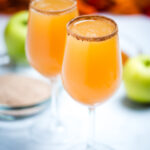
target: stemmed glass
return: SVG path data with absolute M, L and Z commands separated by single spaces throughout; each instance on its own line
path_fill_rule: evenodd
M 65 133 L 62 134 L 63 130 L 60 131 L 60 125 L 63 129 L 62 124 L 58 118 L 58 98 L 56 101 L 56 97 L 59 94 L 57 90 L 58 88 L 58 78 L 61 71 L 65 45 L 66 37 L 66 25 L 70 20 L 78 15 L 76 0 L 32 0 L 30 4 L 29 13 L 28 30 L 26 46 L 26 53 L 28 60 L 32 67 L 36 69 L 40 73 L 48 79 L 49 79 L 51 88 L 52 102 L 51 110 L 53 110 L 53 118 L 47 123 L 46 128 L 42 129 L 38 129 L 34 131 L 40 136 L 40 141 L 49 141 L 49 143 L 55 143 L 53 144 L 63 143 L 65 139 Z M 33 134 L 35 138 L 38 136 Z
M 76 100 L 83 104 L 88 106 L 89 112 L 89 122 L 90 126 L 89 133 L 89 137 L 87 143 L 83 143 L 75 145 L 68 150 L 72 149 L 77 150 L 77 149 L 84 150 L 105 150 L 112 149 L 100 143 L 96 143 L 94 139 L 94 118 L 95 106 L 101 103 L 110 97 L 116 90 L 119 86 L 121 81 L 121 55 L 118 44 L 118 31 L 117 24 L 112 20 L 108 18 L 102 16 L 96 15 L 88 15 L 86 16 L 81 16 L 74 19 L 69 22 L 67 26 L 67 33 L 68 33 L 64 58 L 62 69 L 62 78 L 64 87 L 71 96 Z

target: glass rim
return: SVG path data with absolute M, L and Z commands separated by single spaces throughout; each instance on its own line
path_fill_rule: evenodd
M 77 1 L 75 0 L 71 0 L 74 2 L 72 6 L 65 9 L 55 10 L 45 10 L 39 9 L 33 6 L 33 4 L 37 1 L 39 0 L 31 0 L 29 7 L 29 9 L 33 9 L 34 11 L 44 14 L 46 14 L 50 15 L 50 14 L 54 15 L 57 14 L 55 15 L 63 13 L 70 11 L 75 8 L 77 7 Z
M 81 15 L 83 16 L 79 16 L 69 21 L 67 25 L 67 34 L 72 36 L 79 40 L 86 41 L 103 41 L 109 39 L 114 36 L 118 33 L 118 27 L 115 21 L 107 17 L 99 15 Z M 104 36 L 92 37 L 83 36 L 76 33 L 72 32 L 70 28 L 69 28 L 71 24 L 72 24 L 78 21 L 86 19 L 88 20 L 89 19 L 94 19 L 92 18 L 97 19 L 102 18 L 109 21 L 114 24 L 114 30 L 112 31 L 113 32 Z
M 47 109 L 47 106 L 49 106 L 51 100 L 51 96 L 50 98 L 43 101 L 39 103 L 23 106 L 12 106 L 0 104 L 0 112 L 1 114 L 0 119 L 4 120 L 5 121 L 9 121 L 20 120 L 24 119 L 29 118 L 38 114 L 41 113 Z

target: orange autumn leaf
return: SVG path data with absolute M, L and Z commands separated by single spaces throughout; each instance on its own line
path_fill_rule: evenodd
M 77 0 L 78 8 L 80 13 L 83 14 L 89 14 L 97 12 L 96 8 L 93 6 L 88 5 L 85 1 L 84 3 L 84 0 Z
M 112 3 L 113 5 L 112 0 L 83 0 L 85 1 L 93 6 L 99 10 L 107 10 L 110 6 L 111 8 Z
M 114 2 L 113 6 L 109 9 L 109 12 L 123 14 L 137 14 L 141 13 L 141 12 L 137 5 L 136 4 L 136 0 L 113 0 L 113 4 Z
M 124 65 L 129 58 L 129 56 L 122 51 L 121 53 L 122 59 L 122 64 Z

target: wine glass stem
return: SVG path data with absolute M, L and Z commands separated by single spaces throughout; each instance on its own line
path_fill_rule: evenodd
M 59 123 L 60 118 L 59 115 L 59 104 L 58 93 L 59 95 L 58 91 L 59 93 L 58 88 L 59 88 L 58 85 L 58 77 L 54 77 L 50 79 L 51 81 L 51 90 L 52 94 L 51 92 L 52 96 L 52 100 L 51 107 L 52 114 L 54 118 L 56 123 Z
M 89 132 L 87 144 L 87 147 L 91 147 L 93 144 L 95 133 L 95 108 L 96 107 L 92 106 L 88 108 L 89 114 Z

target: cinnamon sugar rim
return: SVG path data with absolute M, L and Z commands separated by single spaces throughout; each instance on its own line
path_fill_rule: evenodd
M 118 27 L 115 21 L 111 19 L 104 16 L 96 15 L 83 15 L 78 17 L 77 17 L 73 19 L 69 22 L 68 21 L 67 28 L 67 34 L 72 36 L 79 40 L 86 41 L 103 41 L 109 39 L 114 36 L 118 33 Z M 114 28 L 114 29 L 112 33 L 110 34 L 104 35 L 106 36 L 93 37 L 89 37 L 83 36 L 73 32 L 70 28 L 70 25 L 76 23 L 77 21 L 86 20 L 90 20 L 93 19 L 95 20 L 100 19 L 104 19 L 110 21 L 112 24 L 113 22 Z
M 45 10 L 39 9 L 35 7 L 34 8 L 34 3 L 38 1 L 39 0 L 31 0 L 29 8 L 35 10 L 37 12 L 43 13 L 46 14 L 50 14 L 55 15 L 67 12 L 72 10 L 76 8 L 77 6 L 77 1 L 75 0 L 71 0 L 74 2 L 72 6 L 65 9 L 55 10 Z

